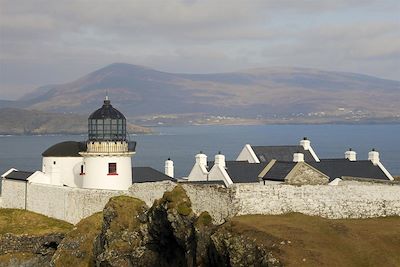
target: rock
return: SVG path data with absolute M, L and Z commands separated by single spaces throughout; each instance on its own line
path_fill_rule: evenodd
M 72 266 L 76 267 L 85 266 L 92 266 L 95 264 L 94 251 L 94 245 L 96 238 L 100 233 L 103 220 L 103 215 L 101 212 L 93 215 L 80 221 L 73 230 L 66 234 L 65 238 L 61 242 L 56 252 L 53 256 L 51 262 L 51 266 Z
M 0 236 L 0 266 L 49 266 L 50 261 L 58 246 L 64 237 L 64 233 L 54 233 L 36 236 L 27 234 L 21 235 L 7 233 Z
M 101 266 L 153 266 L 153 254 L 147 247 L 149 238 L 147 220 L 147 214 L 148 208 L 144 202 L 135 198 L 124 196 L 110 198 L 103 211 L 103 220 L 101 232 L 95 242 L 94 254 L 96 265 Z

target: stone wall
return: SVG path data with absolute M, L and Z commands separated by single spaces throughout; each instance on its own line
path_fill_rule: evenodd
M 203 211 L 208 211 L 216 223 L 221 223 L 233 216 L 251 214 L 280 214 L 292 212 L 297 212 L 329 218 L 361 218 L 400 215 L 400 185 L 395 184 L 391 185 L 367 183 L 351 182 L 336 186 L 322 185 L 309 185 L 297 186 L 285 184 L 271 184 L 267 185 L 255 184 L 236 184 L 228 188 L 218 185 L 210 185 L 185 183 L 181 184 L 186 191 L 192 203 L 192 208 L 195 213 L 199 213 Z M 173 182 L 136 183 L 127 191 L 122 191 L 83 189 L 37 184 L 28 184 L 27 197 L 26 201 L 28 210 L 36 212 L 52 217 L 74 223 L 96 212 L 101 211 L 111 196 L 128 195 L 142 199 L 150 207 L 155 200 L 161 198 L 164 192 L 172 189 L 177 184 Z M 5 183 L 1 201 L 4 208 L 25 208 L 24 183 Z
M 235 212 L 237 215 L 254 214 L 282 214 L 292 212 L 299 212 L 304 214 L 336 219 L 343 218 L 361 218 L 400 215 L 400 186 L 396 185 L 366 184 L 361 183 L 356 184 L 351 184 L 334 186 L 322 185 L 315 185 L 297 186 L 281 184 L 282 185 L 255 186 L 251 184 L 238 184 L 233 187 Z
M 40 184 L 28 184 L 27 205 L 28 210 L 43 214 L 55 218 L 67 221 L 71 223 L 77 223 L 82 219 L 91 215 L 96 212 L 102 211 L 109 198 L 113 196 L 127 194 L 127 191 L 99 190 L 74 188 Z
M 285 179 L 286 184 L 297 185 L 321 185 L 328 184 L 329 182 L 329 177 L 311 166 L 304 162 L 300 162 L 295 166 Z
M 2 179 L 2 190 L 1 199 L 0 203 L 2 208 L 10 208 L 25 209 L 25 197 L 26 183 L 22 181 L 5 179 Z

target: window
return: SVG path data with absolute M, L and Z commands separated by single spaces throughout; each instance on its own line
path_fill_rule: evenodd
M 84 165 L 81 165 L 80 168 L 80 175 L 84 175 L 85 174 L 84 171 Z
M 117 175 L 117 164 L 115 163 L 109 163 L 108 166 L 108 175 Z

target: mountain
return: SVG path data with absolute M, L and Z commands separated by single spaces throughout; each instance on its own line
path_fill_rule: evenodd
M 14 108 L 0 108 L 0 134 L 76 134 L 87 133 L 87 116 L 75 114 L 66 114 L 43 112 L 39 111 Z M 150 132 L 150 129 L 130 124 L 128 124 L 128 133 L 146 133 Z
M 328 118 L 332 121 L 348 120 L 353 121 L 368 119 L 383 119 L 400 120 L 398 105 L 400 101 L 400 81 L 388 80 L 360 74 L 326 71 L 303 68 L 273 68 L 253 69 L 228 73 L 204 74 L 184 74 L 163 72 L 140 66 L 121 63 L 115 63 L 98 70 L 69 83 L 41 87 L 20 99 L 18 103 L 24 103 L 28 108 L 45 111 L 89 113 L 98 107 L 107 91 L 114 105 L 129 117 L 134 117 L 157 114 L 193 114 L 235 116 L 244 118 L 281 119 L 291 119 L 295 122 L 308 119 L 320 119 Z

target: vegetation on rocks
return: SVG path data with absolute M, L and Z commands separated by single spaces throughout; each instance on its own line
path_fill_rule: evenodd
M 82 220 L 67 234 L 58 247 L 56 252 L 53 257 L 51 263 L 52 266 L 58 266 L 62 267 L 67 266 L 81 267 L 88 266 L 94 266 L 95 261 L 94 256 L 94 245 L 96 237 L 100 234 L 103 220 L 103 212 L 98 212 Z

